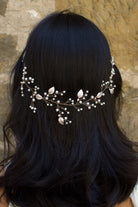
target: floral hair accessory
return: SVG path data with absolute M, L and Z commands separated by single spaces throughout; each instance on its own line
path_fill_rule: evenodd
M 42 95 L 37 91 L 41 89 L 40 88 L 34 84 L 34 78 L 30 77 L 31 76 L 27 77 L 27 67 L 22 60 L 23 63 L 22 80 L 20 83 L 21 85 L 20 90 L 21 88 L 21 96 L 24 96 L 23 87 L 26 86 L 29 93 L 30 91 L 31 95 L 30 97 L 31 99 L 30 109 L 34 112 L 32 113 L 36 113 L 36 109 L 35 104 L 34 104 L 36 100 L 40 101 L 41 100 L 45 101 L 46 105 L 52 107 L 54 104 L 56 107 L 56 112 L 58 113 L 57 118 L 58 116 L 58 121 L 61 125 L 70 124 L 72 123 L 72 121 L 68 119 L 68 114 L 70 114 L 69 107 L 73 107 L 79 112 L 83 110 L 83 107 L 87 107 L 89 110 L 93 108 L 96 108 L 98 104 L 102 106 L 103 104 L 104 106 L 105 102 L 102 102 L 101 98 L 103 97 L 101 96 L 105 96 L 105 90 L 109 89 L 110 94 L 113 94 L 115 89 L 116 85 L 113 85 L 113 81 L 112 79 L 115 74 L 115 71 L 113 66 L 115 65 L 113 57 L 112 56 L 111 65 L 112 63 L 111 73 L 109 77 L 109 80 L 105 82 L 104 79 L 101 84 L 101 89 L 97 94 L 96 96 L 91 95 L 87 95 L 89 94 L 89 90 L 83 91 L 83 89 L 80 89 L 77 93 L 77 99 L 76 101 L 71 98 L 68 98 L 65 102 L 61 102 L 60 100 L 60 96 L 63 96 L 66 92 L 65 90 L 61 91 L 56 90 L 55 86 L 53 86 L 46 92 Z M 31 87 L 32 83 L 35 86 Z

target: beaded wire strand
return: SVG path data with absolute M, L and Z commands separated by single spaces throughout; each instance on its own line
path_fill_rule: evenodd
M 36 113 L 36 107 L 34 103 L 37 99 L 38 101 L 42 100 L 45 101 L 46 105 L 51 107 L 56 104 L 56 111 L 58 114 L 58 122 L 62 125 L 71 124 L 72 122 L 73 121 L 68 119 L 68 114 L 70 114 L 70 112 L 67 107 L 74 107 L 78 112 L 83 110 L 83 106 L 87 107 L 89 109 L 96 108 L 98 104 L 102 106 L 103 104 L 104 106 L 105 102 L 102 102 L 101 98 L 103 97 L 101 96 L 105 96 L 105 90 L 109 89 L 110 94 L 113 94 L 115 89 L 116 85 L 113 85 L 113 81 L 112 79 L 115 74 L 115 71 L 113 66 L 115 65 L 113 56 L 111 62 L 112 65 L 111 72 L 111 73 L 109 77 L 109 80 L 105 82 L 106 81 L 102 80 L 101 87 L 101 91 L 96 94 L 98 95 L 95 96 L 91 95 L 88 99 L 88 95 L 89 91 L 87 90 L 84 92 L 81 88 L 77 93 L 77 101 L 73 100 L 72 98 L 68 98 L 68 100 L 64 102 L 60 101 L 59 97 L 64 95 L 67 92 L 64 90 L 60 92 L 55 89 L 55 85 L 48 89 L 48 92 L 44 92 L 44 93 L 43 97 L 42 95 L 38 93 L 39 87 L 35 85 L 32 87 L 29 85 L 34 84 L 34 80 L 31 76 L 27 77 L 27 67 L 22 59 L 23 64 L 22 79 L 21 83 L 20 81 L 21 96 L 24 96 L 24 91 L 23 93 L 24 85 L 26 85 L 27 89 L 31 94 L 30 99 L 31 97 L 31 103 L 29 107 L 33 112 L 34 113 Z

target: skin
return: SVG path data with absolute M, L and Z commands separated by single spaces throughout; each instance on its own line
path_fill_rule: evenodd
M 117 204 L 113 207 L 134 207 L 132 203 L 132 201 L 130 197 L 128 199 L 123 202 L 119 204 Z M 9 202 L 8 204 L 4 196 L 1 198 L 0 205 L 0 207 L 9 207 Z M 1 196 L 4 190 L 3 188 L 0 188 L 0 194 Z M 4 173 L 4 169 L 1 173 L 0 171 L 0 176 L 3 176 L 5 172 Z
M 5 197 L 3 195 L 0 201 L 0 207 L 9 207 L 9 204 L 7 202 Z M 0 196 L 3 194 L 4 190 L 3 188 L 0 188 Z M 1 173 L 0 171 L 0 176 L 3 176 L 5 172 L 4 169 Z

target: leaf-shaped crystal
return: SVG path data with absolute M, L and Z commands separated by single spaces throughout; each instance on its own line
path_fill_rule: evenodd
M 101 98 L 101 97 L 103 93 L 101 92 L 99 92 L 96 96 L 96 98 Z
M 84 94 L 82 89 L 80 89 L 77 94 L 78 99 L 79 98 L 82 98 Z
M 58 122 L 62 125 L 64 125 L 64 118 L 63 117 L 59 117 L 58 120 Z
M 48 94 L 53 94 L 55 91 L 55 87 L 54 86 L 52 87 L 48 90 Z
M 114 88 L 109 88 L 110 93 L 113 94 L 114 92 Z
M 37 100 L 41 100 L 43 98 L 40 94 L 36 94 L 36 98 Z

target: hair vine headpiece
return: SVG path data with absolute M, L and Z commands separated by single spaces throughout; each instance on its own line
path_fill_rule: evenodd
M 30 109 L 35 113 L 36 113 L 36 108 L 34 104 L 35 100 L 44 100 L 47 106 L 51 106 L 56 105 L 56 111 L 58 114 L 58 121 L 61 125 L 68 124 L 72 123 L 72 121 L 68 119 L 68 114 L 70 114 L 70 111 L 68 111 L 68 107 L 74 107 L 78 112 L 83 110 L 82 106 L 86 106 L 89 109 L 96 108 L 97 103 L 98 104 L 103 105 L 106 103 L 101 101 L 101 97 L 105 95 L 105 90 L 109 89 L 110 94 L 114 94 L 114 89 L 117 85 L 113 85 L 113 81 L 112 79 L 115 74 L 115 69 L 114 71 L 113 65 L 115 65 L 113 57 L 112 56 L 111 65 L 112 63 L 111 73 L 109 77 L 109 80 L 105 82 L 106 81 L 102 80 L 101 87 L 101 91 L 96 94 L 98 95 L 95 96 L 91 95 L 88 99 L 88 95 L 89 91 L 87 90 L 84 92 L 81 88 L 77 93 L 77 98 L 76 103 L 73 99 L 69 98 L 66 102 L 60 102 L 59 96 L 63 96 L 66 91 L 64 90 L 60 92 L 59 91 L 55 89 L 55 85 L 50 88 L 49 88 L 48 92 L 44 92 L 44 95 L 39 94 L 38 91 L 40 88 L 34 84 L 34 80 L 34 78 L 30 77 L 31 76 L 27 77 L 27 67 L 22 59 L 23 64 L 22 79 L 23 80 L 19 83 L 21 84 L 20 90 L 21 88 L 21 96 L 24 96 L 23 90 L 23 86 L 26 85 L 28 89 L 28 91 L 32 93 L 30 97 L 31 99 Z M 35 85 L 32 87 L 30 87 L 31 83 Z

